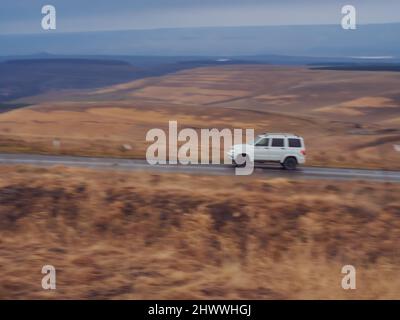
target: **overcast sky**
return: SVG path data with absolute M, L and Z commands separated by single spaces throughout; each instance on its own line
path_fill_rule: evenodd
M 341 6 L 348 4 L 354 5 L 357 10 L 358 24 L 375 23 L 400 22 L 400 0 L 249 0 L 0 0 L 0 34 L 17 33 L 37 33 L 46 32 L 41 29 L 41 9 L 43 5 L 50 4 L 55 6 L 57 10 L 57 32 L 140 29 L 196 27 L 207 26 L 239 26 L 272 25 L 325 24 L 339 24 L 341 20 Z

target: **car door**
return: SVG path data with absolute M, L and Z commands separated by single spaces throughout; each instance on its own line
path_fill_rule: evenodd
M 267 160 L 269 156 L 268 154 L 269 148 L 269 138 L 261 138 L 254 146 L 254 157 L 257 162 L 257 160 L 260 161 Z
M 272 139 L 271 137 L 271 142 L 269 152 L 269 157 L 271 161 L 280 161 L 285 154 L 286 152 L 286 139 L 281 137 L 273 137 Z

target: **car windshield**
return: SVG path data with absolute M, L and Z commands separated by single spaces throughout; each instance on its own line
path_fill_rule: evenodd
M 257 136 L 256 139 L 248 143 L 250 145 L 255 145 L 263 139 L 263 137 L 261 136 Z

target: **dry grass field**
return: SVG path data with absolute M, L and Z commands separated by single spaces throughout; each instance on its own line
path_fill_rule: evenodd
M 266 131 L 293 132 L 306 137 L 308 164 L 325 166 L 362 167 L 400 169 L 400 153 L 395 151 L 394 144 L 400 144 L 400 72 L 388 72 L 312 70 L 306 68 L 259 65 L 205 67 L 182 71 L 169 75 L 144 79 L 95 90 L 56 92 L 24 99 L 36 105 L 0 114 L 0 152 L 19 152 L 52 153 L 143 158 L 148 145 L 145 141 L 146 132 L 152 128 L 167 128 L 168 120 L 177 120 L 181 128 L 254 128 L 258 134 Z M 52 142 L 55 138 L 61 142 L 61 147 L 54 148 Z M 131 144 L 131 150 L 122 148 L 123 144 Z
M 398 245 L 400 237 L 400 184 L 372 182 L 293 181 L 252 177 L 227 177 L 157 174 L 134 172 L 95 171 L 60 167 L 50 169 L 1 166 L 0 171 L 0 299 L 10 298 L 147 299 L 331 299 L 400 298 L 400 254 Z M 57 290 L 49 292 L 41 289 L 41 267 L 48 263 L 57 268 Z M 347 264 L 355 265 L 357 272 L 357 289 L 344 291 L 341 287 L 341 267 Z

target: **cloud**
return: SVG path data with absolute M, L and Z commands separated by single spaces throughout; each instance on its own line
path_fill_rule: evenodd
M 90 0 L 50 0 L 45 2 L 41 0 L 1 0 L 0 9 L 0 33 L 23 33 L 40 32 L 41 8 L 44 4 L 52 4 L 57 8 L 58 32 L 134 29 L 169 28 L 174 27 L 223 26 L 276 25 L 319 24 L 331 24 L 340 23 L 341 15 L 340 11 L 343 1 L 339 0 L 332 0 L 325 2 L 318 0 L 156 0 Z M 376 23 L 400 21 L 400 1 L 392 0 L 352 0 L 352 4 L 356 6 L 360 23 Z

